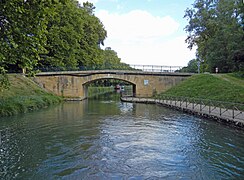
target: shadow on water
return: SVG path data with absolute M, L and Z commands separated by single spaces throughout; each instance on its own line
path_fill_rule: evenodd
M 201 119 L 176 111 L 155 105 L 143 104 L 124 103 L 119 101 L 119 94 L 109 95 L 108 94 L 79 102 L 66 102 L 60 105 L 44 110 L 13 117 L 0 118 L 0 176 L 4 179 L 119 179 L 163 179 L 244 179 L 244 130 L 235 129 L 210 120 Z

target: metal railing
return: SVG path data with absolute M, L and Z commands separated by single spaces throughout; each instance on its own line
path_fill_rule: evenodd
M 69 71 L 81 71 L 100 70 L 124 70 L 135 71 L 154 72 L 177 72 L 182 68 L 181 66 L 177 66 L 151 65 L 132 65 L 128 64 L 128 67 L 124 68 L 123 67 L 114 69 L 115 68 L 108 68 L 96 66 L 88 66 L 70 67 L 51 67 L 53 66 L 39 67 L 35 69 L 35 70 L 43 72 L 50 72 Z
M 244 126 L 244 104 L 240 103 L 225 102 L 221 101 L 217 101 L 206 99 L 190 98 L 186 97 L 182 97 L 164 96 L 150 98 L 145 95 L 137 95 L 137 97 L 127 96 L 122 96 L 121 99 L 125 101 L 138 102 L 152 103 L 159 104 L 166 106 L 171 107 L 203 116 L 220 119 L 227 121 L 233 121 L 237 124 L 242 124 L 240 125 Z
M 157 65 L 128 65 L 131 67 L 134 69 L 135 69 L 148 72 L 177 72 L 183 67 L 179 66 L 173 66 Z

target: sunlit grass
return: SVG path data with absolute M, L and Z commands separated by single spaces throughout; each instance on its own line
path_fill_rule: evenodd
M 244 103 L 244 79 L 239 77 L 240 78 L 236 78 L 235 75 L 231 74 L 219 75 L 205 74 L 201 74 L 199 75 L 195 75 L 184 81 L 180 84 L 157 96 L 159 97 L 165 95 L 171 96 L 182 97 L 196 98 L 213 100 L 217 101 L 221 101 L 239 103 Z
M 55 96 L 52 94 L 46 92 L 35 84 L 34 82 L 27 78 L 23 76 L 15 74 L 8 75 L 8 77 L 10 82 L 10 86 L 9 89 L 0 89 L 0 116 L 6 116 L 15 115 L 20 113 L 24 113 L 42 108 L 47 107 L 53 104 L 56 104 L 62 101 L 62 98 Z

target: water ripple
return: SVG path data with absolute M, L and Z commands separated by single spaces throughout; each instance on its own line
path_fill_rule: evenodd
M 242 130 L 234 129 L 212 121 L 198 118 L 176 111 L 153 105 L 122 103 L 115 101 L 94 101 L 96 102 L 68 103 L 55 108 L 40 112 L 27 114 L 15 121 L 3 120 L 0 126 L 0 167 L 2 179 L 108 179 L 244 179 L 244 134 Z

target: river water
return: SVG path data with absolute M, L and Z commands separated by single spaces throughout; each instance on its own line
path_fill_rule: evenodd
M 60 105 L 43 110 L 18 116 L 0 119 L 0 179 L 134 179 L 244 179 L 244 131 L 211 120 L 203 119 L 155 105 L 126 103 L 120 102 L 118 97 L 105 96 L 100 98 L 91 99 L 80 102 L 66 102 Z

